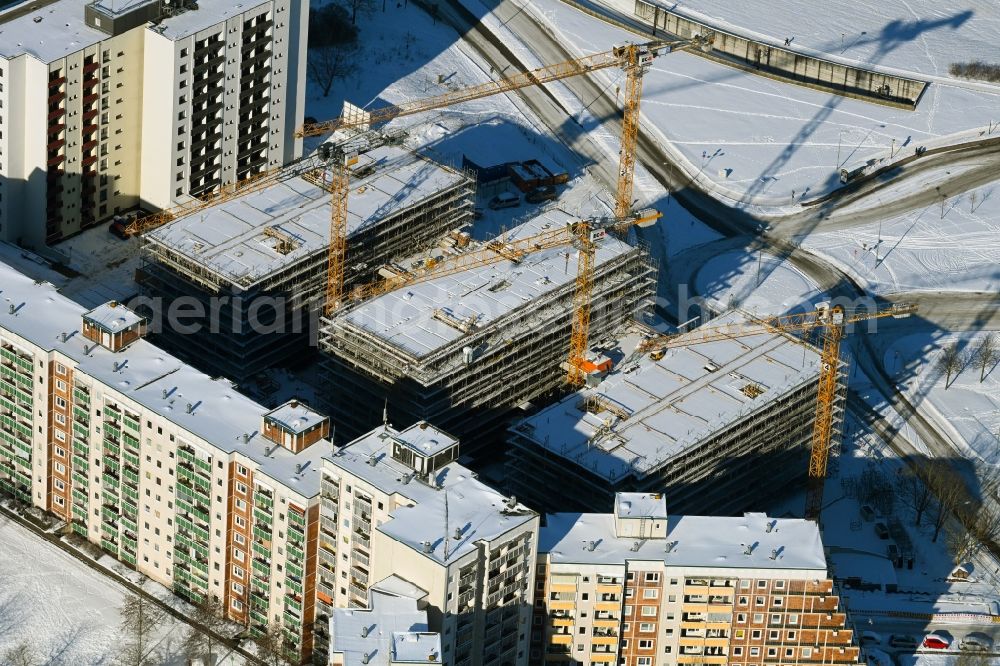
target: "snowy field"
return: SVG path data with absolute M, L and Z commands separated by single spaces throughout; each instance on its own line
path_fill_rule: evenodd
M 982 369 L 972 357 L 986 333 L 962 333 L 948 335 L 931 340 L 927 335 L 908 335 L 895 340 L 884 353 L 883 363 L 889 373 L 902 377 L 913 377 L 907 385 L 906 395 L 926 412 L 930 412 L 950 430 L 954 442 L 965 449 L 966 455 L 980 466 L 1000 466 L 1000 368 L 996 362 L 987 365 L 984 380 L 980 381 Z M 938 362 L 943 348 L 956 342 L 966 355 L 961 370 L 953 374 L 950 381 Z M 994 334 L 999 346 L 1000 335 Z
M 702 264 L 697 274 L 695 284 L 698 293 L 720 304 L 723 308 L 738 307 L 754 314 L 765 315 L 779 314 L 800 309 L 814 301 L 820 300 L 820 294 L 813 283 L 805 276 L 788 263 L 769 255 L 761 253 L 755 254 L 734 251 L 717 255 Z M 739 297 L 743 294 L 749 294 L 744 300 Z
M 50 665 L 85 666 L 113 664 L 121 649 L 120 609 L 127 594 L 123 588 L 5 517 L 0 516 L 0 655 L 26 640 L 30 642 L 39 663 Z M 182 625 L 167 619 L 157 637 L 157 650 L 162 656 L 158 663 L 177 665 L 185 663 L 179 650 L 185 634 Z
M 804 2 L 800 0 L 679 0 L 664 4 L 675 11 L 720 27 L 733 29 L 742 34 L 757 34 L 781 41 L 793 37 L 792 46 L 807 52 L 827 54 L 835 59 L 930 76 L 948 76 L 950 63 L 980 59 L 995 51 L 995 39 L 1000 30 L 1000 6 L 992 0 L 960 0 L 944 3 L 933 0 L 881 0 L 877 2 Z M 619 0 L 618 6 L 628 5 Z
M 911 154 L 915 147 L 950 143 L 977 138 L 998 115 L 1000 86 L 968 86 L 957 83 L 934 84 L 927 89 L 916 111 L 892 109 L 754 76 L 689 54 L 679 53 L 658 58 L 645 78 L 642 108 L 645 126 L 660 135 L 663 143 L 685 162 L 689 173 L 721 198 L 740 206 L 771 212 L 794 210 L 798 202 L 837 187 L 839 168 L 853 169 L 871 160 L 885 160 Z M 618 43 L 637 40 L 635 34 L 613 27 L 555 0 L 533 0 L 525 6 L 547 21 L 551 30 L 580 54 L 604 50 Z M 622 84 L 622 73 L 610 70 L 599 73 L 611 91 Z M 936 43 L 944 50 L 971 22 L 948 32 L 948 40 Z M 892 41 L 875 46 L 889 54 L 900 45 Z M 840 6 L 847 15 L 856 2 Z
M 982 291 L 992 294 L 1000 290 L 1000 184 L 994 182 L 939 202 L 884 220 L 835 231 L 813 233 L 800 241 L 802 245 L 825 255 L 853 275 L 873 293 L 881 294 L 920 289 Z M 889 201 L 900 192 L 896 188 L 874 195 L 870 205 Z M 918 183 L 909 183 L 907 188 L 916 185 L 932 189 L 937 178 L 923 179 Z

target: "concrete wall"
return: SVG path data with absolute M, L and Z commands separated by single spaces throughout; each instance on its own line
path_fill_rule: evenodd
M 680 15 L 664 7 L 641 0 L 636 0 L 633 12 L 636 17 L 657 30 L 685 39 L 711 32 L 715 35 L 711 57 L 767 75 L 873 102 L 909 109 L 915 108 L 927 82 L 895 76 L 860 67 L 851 66 L 807 55 L 731 33 Z

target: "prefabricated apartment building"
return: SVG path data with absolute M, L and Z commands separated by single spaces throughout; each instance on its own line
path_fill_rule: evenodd
M 324 295 L 330 230 L 331 199 L 328 173 L 315 157 L 289 170 L 287 178 L 167 224 L 145 235 L 143 249 L 145 261 L 139 277 L 145 297 L 163 300 L 150 303 L 153 330 L 163 332 L 158 341 L 179 355 L 194 358 L 207 371 L 241 382 L 305 349 Z M 468 174 L 435 162 L 390 142 L 378 141 L 360 154 L 353 168 L 348 203 L 348 246 L 345 278 L 348 286 L 375 278 L 377 269 L 431 245 L 450 232 L 468 225 L 474 213 L 475 182 Z M 165 313 L 173 301 L 184 297 L 196 299 L 204 315 L 196 332 L 172 326 L 163 317 L 158 321 L 155 312 Z
M 349 437 L 366 431 L 381 422 L 384 407 L 393 422 L 403 425 L 426 419 L 463 438 L 466 453 L 474 453 L 481 440 L 470 435 L 487 433 L 520 405 L 563 387 L 574 310 L 572 304 L 577 270 L 577 251 L 571 244 L 530 252 L 521 257 L 484 263 L 465 271 L 406 286 L 337 313 L 324 324 L 320 339 L 322 349 L 328 353 L 328 408 Z M 657 271 L 646 250 L 609 236 L 598 243 L 589 338 L 594 345 L 609 339 L 640 312 L 651 307 Z M 506 241 L 539 235 L 576 221 L 578 217 L 552 207 L 509 232 Z
M 758 505 L 765 497 L 777 495 L 805 477 L 815 414 L 820 358 L 817 349 L 787 334 L 775 333 L 688 344 L 657 354 L 634 354 L 596 386 L 585 388 L 513 425 L 508 434 L 508 480 L 511 491 L 536 510 L 608 511 L 616 492 L 665 492 L 669 505 L 682 512 L 733 513 Z M 841 383 L 834 408 L 835 441 L 839 436 L 843 416 L 844 388 Z M 744 315 L 730 311 L 712 324 L 737 321 Z

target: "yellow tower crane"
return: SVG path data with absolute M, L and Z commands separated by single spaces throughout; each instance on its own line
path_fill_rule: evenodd
M 712 39 L 699 36 L 692 40 L 679 42 L 656 41 L 644 44 L 628 44 L 603 52 L 521 73 L 432 97 L 368 111 L 352 107 L 337 119 L 305 125 L 296 132 L 297 137 L 318 136 L 344 129 L 368 129 L 371 125 L 385 123 L 395 118 L 450 106 L 461 103 L 615 67 L 623 69 L 626 74 L 626 83 L 620 160 L 615 203 L 615 216 L 625 218 L 631 211 L 635 154 L 639 123 L 639 107 L 642 77 L 655 57 L 662 51 L 671 52 L 710 45 Z M 327 292 L 328 301 L 324 308 L 327 315 L 336 310 L 342 296 L 347 227 L 346 222 L 346 194 L 348 190 L 349 166 L 337 155 L 332 155 L 333 179 L 332 195 L 338 199 L 331 208 L 331 237 Z M 590 299 L 589 291 L 582 291 L 578 302 Z
M 704 326 L 688 333 L 659 336 L 644 341 L 637 350 L 643 352 L 659 352 L 669 348 L 756 335 L 778 331 L 786 333 L 809 333 L 819 330 L 822 339 L 820 376 L 818 382 L 816 411 L 812 434 L 805 518 L 819 522 L 830 449 L 840 362 L 840 343 L 844 336 L 846 325 L 887 317 L 904 318 L 916 312 L 917 306 L 908 304 L 896 304 L 886 309 L 847 313 L 842 306 L 823 304 L 812 312 L 790 314 L 717 326 Z

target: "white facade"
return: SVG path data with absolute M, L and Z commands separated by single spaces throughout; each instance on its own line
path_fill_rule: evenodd
M 159 19 L 96 29 L 84 21 L 85 4 L 61 0 L 35 12 L 20 12 L 18 7 L 0 13 L 0 119 L 3 135 L 0 139 L 0 239 L 37 248 L 135 207 L 160 208 L 292 161 L 301 155 L 301 141 L 292 135 L 303 119 L 308 7 L 302 0 L 271 0 L 248 7 L 230 0 L 203 0 L 197 6 Z M 131 6 L 148 15 L 148 3 Z

